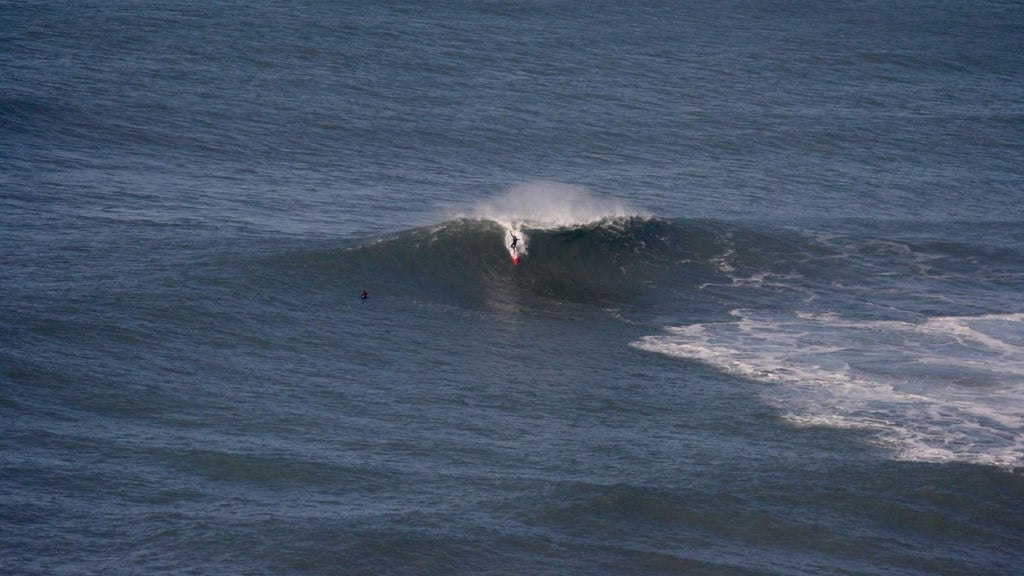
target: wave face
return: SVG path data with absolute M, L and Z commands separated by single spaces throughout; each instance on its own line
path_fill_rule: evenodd
M 414 291 L 417 296 L 480 305 L 509 303 L 499 296 L 515 290 L 516 300 L 528 299 L 531 303 L 570 303 L 606 306 L 650 305 L 661 297 L 662 291 L 696 287 L 704 283 L 725 279 L 712 262 L 724 253 L 712 228 L 695 224 L 683 226 L 659 218 L 632 216 L 599 219 L 585 224 L 543 227 L 528 223 L 516 224 L 524 256 L 517 267 L 511 261 L 505 245 L 506 225 L 493 220 L 461 218 L 433 227 L 416 229 L 344 249 L 340 254 L 319 255 L 326 265 L 336 266 L 350 279 L 384 292 L 409 294 Z

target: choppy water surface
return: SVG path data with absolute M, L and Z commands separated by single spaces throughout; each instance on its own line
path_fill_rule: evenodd
M 1022 574 L 1024 431 L 1024 206 L 1021 156 L 1024 14 L 1015 2 L 892 7 L 883 3 L 611 5 L 573 3 L 184 3 L 96 2 L 0 4 L 0 571 L 12 574 L 627 574 Z M 508 231 L 520 238 L 518 266 L 509 259 Z

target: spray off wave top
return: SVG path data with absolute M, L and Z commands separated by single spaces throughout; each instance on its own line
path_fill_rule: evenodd
M 596 197 L 580 186 L 551 182 L 540 181 L 513 186 L 494 199 L 482 202 L 468 212 L 453 216 L 494 221 L 507 227 L 519 229 L 547 229 L 568 228 L 592 224 L 605 220 L 626 218 L 643 215 L 619 202 L 611 199 Z

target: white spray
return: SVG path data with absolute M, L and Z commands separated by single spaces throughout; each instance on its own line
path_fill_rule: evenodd
M 633 216 L 637 214 L 619 202 L 593 196 L 585 187 L 546 181 L 538 181 L 510 187 L 497 197 L 479 204 L 466 216 L 497 222 L 506 229 L 505 246 L 511 248 L 513 233 L 518 239 L 516 249 L 519 255 L 526 254 L 529 238 L 523 229 L 549 229 L 587 225 L 604 220 Z

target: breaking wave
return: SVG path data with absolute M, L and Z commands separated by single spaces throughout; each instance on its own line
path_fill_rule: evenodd
M 704 283 L 725 280 L 713 262 L 723 252 L 715 243 L 716 232 L 696 224 L 683 226 L 660 218 L 639 216 L 602 217 L 587 223 L 545 226 L 533 220 L 518 220 L 516 230 L 522 239 L 524 256 L 517 267 L 511 261 L 505 244 L 507 225 L 491 219 L 458 218 L 435 226 L 416 229 L 353 246 L 331 254 L 320 255 L 325 265 L 339 268 L 350 281 L 384 290 L 414 291 L 422 298 L 456 299 L 462 305 L 472 305 L 491 300 L 495 291 L 515 289 L 520 298 L 524 294 L 543 300 L 603 306 L 638 304 L 656 299 L 660 291 L 696 287 Z
M 728 374 L 768 385 L 761 397 L 789 424 L 863 430 L 897 459 L 933 462 L 965 462 L 1013 468 L 1024 466 L 1024 316 L 1007 297 L 1007 288 L 1022 281 L 1017 254 L 990 241 L 1004 231 L 975 230 L 969 223 L 949 232 L 958 242 L 935 242 L 933 234 L 904 229 L 885 235 L 818 233 L 694 219 L 664 219 L 591 198 L 580 189 L 566 187 L 553 196 L 550 187 L 518 189 L 441 223 L 299 255 L 294 261 L 332 289 L 369 290 L 377 298 L 399 298 L 478 310 L 561 314 L 568 308 L 610 312 L 648 334 L 632 342 L 638 349 L 705 364 Z M 508 230 L 514 229 L 523 242 L 519 265 L 512 264 L 506 243 Z M 535 209 L 516 210 L 517 201 Z

